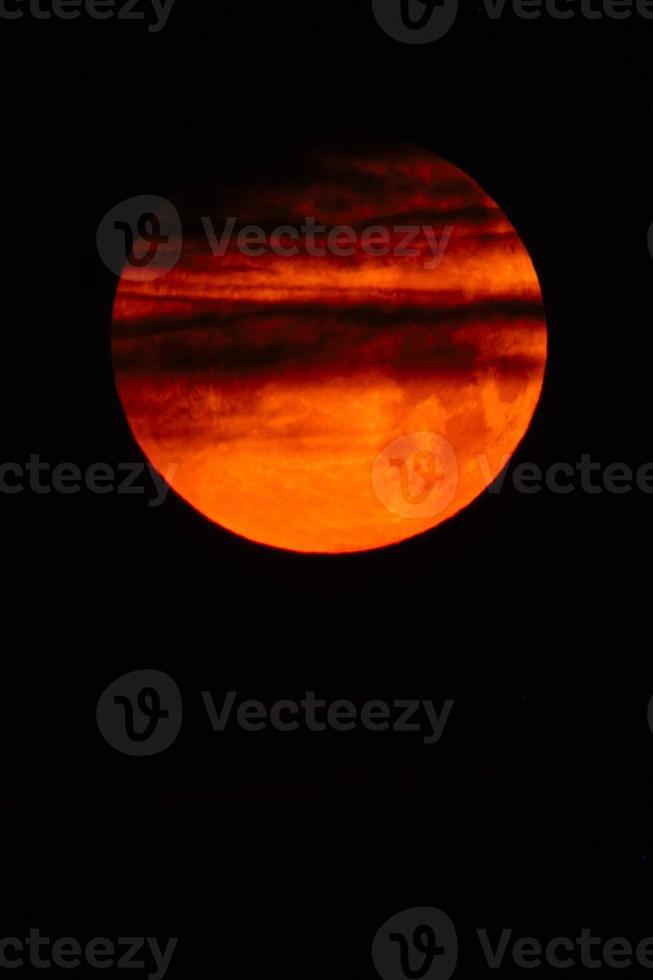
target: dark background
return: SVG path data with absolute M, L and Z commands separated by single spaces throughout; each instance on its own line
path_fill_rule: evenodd
M 339 558 L 302 558 L 260 548 L 213 529 L 172 496 L 159 511 L 137 497 L 21 494 L 3 499 L 6 647 L 3 721 L 3 935 L 131 935 L 181 936 L 168 976 L 280 974 L 289 977 L 374 976 L 368 946 L 381 921 L 403 908 L 424 903 L 445 909 L 460 929 L 460 976 L 477 976 L 481 968 L 470 936 L 478 925 L 549 938 L 590 926 L 602 936 L 653 934 L 650 831 L 653 742 L 645 717 L 648 699 L 650 498 L 641 493 L 517 496 L 505 488 L 426 536 L 380 553 Z M 5 327 L 5 460 L 112 464 L 141 458 L 123 419 L 113 386 L 108 331 L 114 282 L 94 250 L 97 224 L 111 205 L 134 194 L 162 193 L 225 169 L 249 166 L 285 140 L 351 126 L 420 143 L 465 169 L 499 202 L 529 248 L 543 288 L 550 348 L 543 398 L 514 462 L 577 462 L 584 452 L 604 464 L 649 462 L 650 258 L 645 237 L 653 215 L 650 142 L 653 22 L 488 19 L 480 6 L 466 6 L 449 35 L 426 47 L 398 45 L 379 30 L 367 2 L 201 3 L 178 0 L 159 35 L 139 23 L 0 21 Z M 192 714 L 174 748 L 152 760 L 123 758 L 103 742 L 95 724 L 95 704 L 103 688 L 122 673 L 147 665 L 168 670 L 191 700 L 200 689 L 238 689 L 244 697 L 298 697 L 308 688 L 333 697 L 454 697 L 451 723 L 438 746 L 427 748 L 414 736 L 214 735 Z

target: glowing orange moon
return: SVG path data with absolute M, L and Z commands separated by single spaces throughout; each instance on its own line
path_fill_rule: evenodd
M 546 356 L 546 332 L 540 288 L 529 255 L 504 213 L 469 176 L 429 152 L 407 145 L 311 147 L 297 150 L 290 165 L 198 189 L 177 200 L 184 240 L 161 245 L 162 274 L 153 277 L 152 266 L 126 267 L 117 289 L 113 314 L 113 356 L 117 388 L 132 432 L 151 463 L 168 479 L 173 489 L 199 512 L 228 530 L 262 544 L 303 552 L 341 553 L 384 547 L 430 529 L 470 504 L 501 470 L 527 430 L 541 392 Z M 221 238 L 231 216 L 235 221 L 231 237 L 215 255 L 210 245 Z M 179 261 L 166 272 L 165 250 L 182 245 Z M 307 217 L 324 229 L 309 243 L 305 232 Z M 245 226 L 260 227 L 246 239 L 238 236 Z M 132 255 L 148 248 L 138 237 Z

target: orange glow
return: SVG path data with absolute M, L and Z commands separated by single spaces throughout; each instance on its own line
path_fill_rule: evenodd
M 466 175 L 424 151 L 402 146 L 391 151 L 308 154 L 291 179 L 221 184 L 212 199 L 198 196 L 180 210 L 186 233 L 180 263 L 163 277 L 149 281 L 120 280 L 114 307 L 113 348 L 117 386 L 132 432 L 149 459 L 163 475 L 176 463 L 171 487 L 201 513 L 227 529 L 260 543 L 303 552 L 350 552 L 387 546 L 433 527 L 470 503 L 502 468 L 527 429 L 540 394 L 546 356 L 546 333 L 539 286 L 528 253 L 498 206 Z M 306 215 L 328 228 L 349 224 L 358 235 L 353 256 L 307 255 L 300 240 L 298 256 L 245 256 L 236 248 L 235 235 L 244 224 L 301 226 Z M 430 484 L 413 458 L 406 461 L 414 494 L 401 490 L 399 462 L 375 463 L 388 445 L 414 433 L 435 433 L 452 447 L 457 469 L 452 497 L 434 513 L 409 506 L 428 497 Z M 431 227 L 439 239 L 446 225 L 453 231 L 438 267 L 424 268 L 432 254 L 423 232 L 412 243 L 419 256 L 364 255 L 359 234 L 371 224 L 390 229 L 390 249 L 403 237 L 391 229 L 413 224 Z M 240 219 L 224 256 L 213 255 L 195 216 L 210 215 L 218 235 L 230 213 Z M 388 506 L 388 495 L 403 493 L 401 507 Z

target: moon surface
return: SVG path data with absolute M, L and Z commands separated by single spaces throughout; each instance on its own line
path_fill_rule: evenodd
M 131 431 L 148 459 L 191 507 L 223 528 L 261 544 L 299 552 L 340 553 L 382 548 L 428 530 L 465 508 L 500 473 L 527 430 L 540 395 L 546 360 L 546 329 L 539 283 L 528 253 L 501 209 L 467 174 L 428 151 L 407 144 L 383 144 L 363 140 L 298 146 L 272 163 L 187 190 L 170 200 L 182 223 L 162 241 L 153 265 L 125 265 L 113 304 L 112 347 L 116 385 Z M 153 246 L 136 235 L 133 257 Z M 310 239 L 310 221 L 324 229 Z M 166 254 L 178 259 L 171 269 Z

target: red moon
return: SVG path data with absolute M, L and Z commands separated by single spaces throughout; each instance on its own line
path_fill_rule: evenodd
M 258 543 L 299 552 L 342 553 L 381 548 L 429 530 L 470 504 L 503 468 L 527 430 L 540 395 L 546 359 L 546 328 L 538 279 L 526 249 L 499 206 L 467 174 L 425 150 L 404 144 L 342 144 L 297 147 L 283 164 L 205 185 L 175 199 L 184 235 L 162 247 L 151 265 L 125 265 L 114 301 L 112 345 L 116 386 L 132 433 L 148 459 L 186 502 L 219 526 Z M 145 236 L 133 244 L 132 259 L 151 247 Z M 178 261 L 168 270 L 165 258 L 172 248 Z

